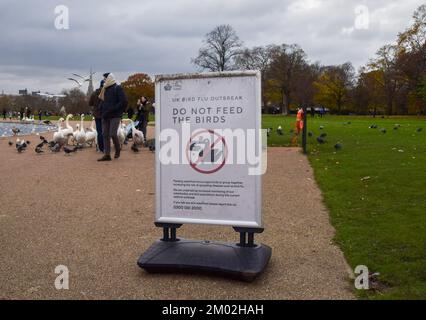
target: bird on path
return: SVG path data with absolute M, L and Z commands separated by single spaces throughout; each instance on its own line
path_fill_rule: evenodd
M 78 147 L 68 148 L 70 147 L 64 147 L 63 149 L 65 153 L 65 154 L 69 154 L 74 153 L 78 150 Z
M 151 152 L 154 152 L 155 150 L 155 139 L 151 139 L 147 141 L 147 146 Z
M 40 140 L 44 141 L 45 139 L 46 141 L 45 137 L 41 136 L 39 136 Z
M 27 145 L 25 141 L 18 138 L 16 141 L 16 145 L 15 145 L 18 152 L 18 153 L 22 153 L 21 152 L 26 150 Z
M 14 142 L 10 141 L 8 142 L 9 146 L 12 146 L 14 144 L 12 143 Z
M 47 140 L 44 140 L 35 147 L 37 148 L 41 148 L 46 144 L 48 144 Z
M 37 154 L 44 153 L 44 150 L 43 152 L 42 147 L 37 146 L 35 149 L 35 151 Z
M 131 150 L 136 153 L 140 151 L 139 150 L 136 144 L 134 142 L 131 147 Z
M 55 143 L 51 148 L 49 145 L 49 149 L 53 152 L 56 153 L 60 151 L 61 147 L 61 144 L 57 143 Z

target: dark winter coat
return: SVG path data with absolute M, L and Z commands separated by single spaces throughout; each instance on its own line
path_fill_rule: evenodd
M 102 101 L 101 106 L 101 117 L 104 119 L 121 118 L 123 113 L 127 107 L 127 98 L 124 91 L 120 85 L 115 84 L 105 89 L 104 97 L 104 101 Z
M 101 90 L 100 88 L 96 90 L 95 90 L 92 94 L 89 101 L 89 107 L 93 108 L 92 109 L 93 116 L 98 119 L 101 118 L 101 105 L 102 101 L 99 99 L 99 95 Z

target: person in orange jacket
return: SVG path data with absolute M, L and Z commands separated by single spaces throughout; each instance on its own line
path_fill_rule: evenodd
M 304 116 L 305 116 L 303 108 L 299 108 L 298 112 L 297 113 L 296 130 L 298 136 L 303 129 L 304 123 Z

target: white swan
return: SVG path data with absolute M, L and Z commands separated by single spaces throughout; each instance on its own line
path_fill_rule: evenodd
M 86 141 L 86 134 L 85 132 L 83 123 L 84 119 L 84 114 L 82 114 L 81 117 L 80 125 L 79 130 L 74 137 L 75 137 L 75 139 L 78 144 L 84 144 Z
M 73 133 L 71 137 L 71 141 L 74 146 L 76 142 L 76 136 L 79 131 L 80 124 L 79 126 L 78 122 L 76 125 L 76 129 L 77 130 L 73 131 Z
M 117 131 L 118 138 L 121 146 L 124 144 L 126 137 L 126 132 L 125 127 L 126 127 L 122 121 Z
M 73 134 L 73 128 L 70 126 L 69 121 L 73 116 L 74 115 L 70 114 L 66 117 L 65 123 L 65 127 L 62 131 L 65 137 L 69 137 L 68 136 Z
M 66 140 L 65 136 L 63 135 L 62 128 L 62 124 L 64 120 L 65 119 L 61 118 L 58 121 L 57 126 L 58 130 L 53 135 L 53 141 L 58 144 L 63 145 L 65 144 Z
M 134 124 L 133 120 L 129 119 L 131 121 L 132 129 L 132 135 L 133 143 L 137 145 L 143 145 L 144 141 L 144 135 L 141 130 L 136 129 Z
M 86 132 L 86 143 L 90 143 L 91 146 L 93 146 L 93 143 L 96 143 L 97 133 L 96 129 L 94 128 L 94 124 L 95 122 L 94 117 L 91 124 L 91 128 L 90 126 L 89 131 Z

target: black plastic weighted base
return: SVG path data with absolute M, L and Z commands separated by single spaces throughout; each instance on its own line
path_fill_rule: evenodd
M 272 251 L 270 247 L 262 244 L 251 247 L 242 246 L 234 244 L 215 242 L 179 239 L 176 241 L 166 241 L 158 240 L 139 258 L 138 265 L 147 271 L 153 273 L 164 273 L 185 272 L 192 273 L 197 272 L 211 274 L 215 274 L 245 281 L 253 281 L 266 267 L 270 259 Z

